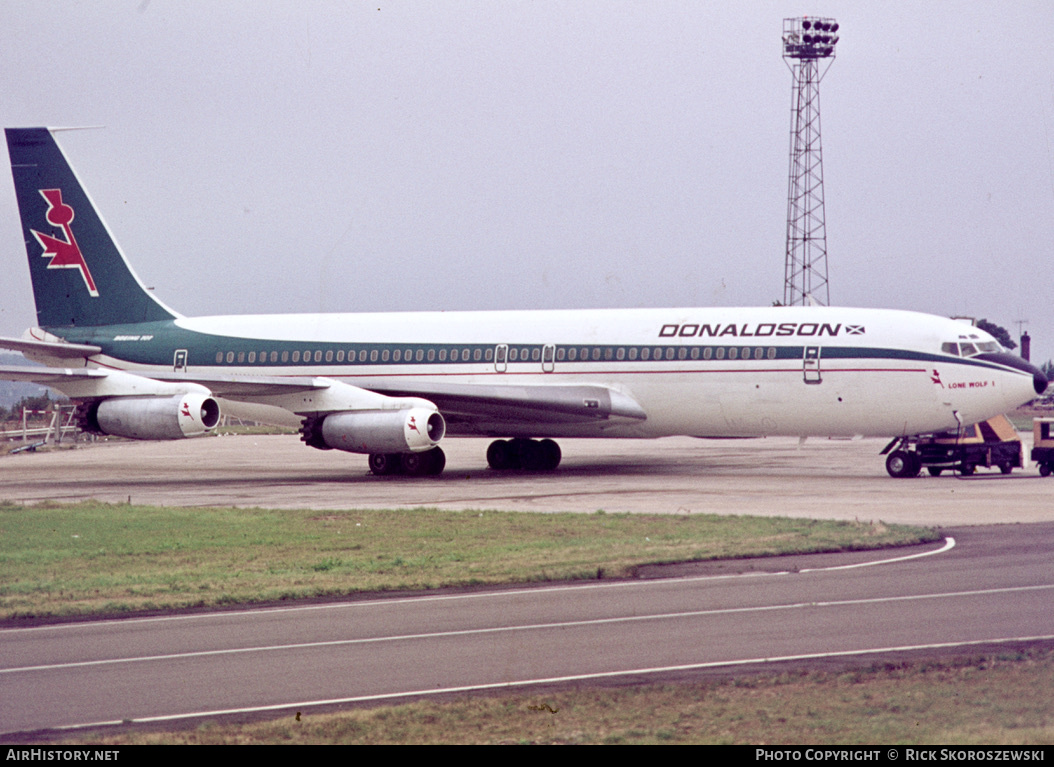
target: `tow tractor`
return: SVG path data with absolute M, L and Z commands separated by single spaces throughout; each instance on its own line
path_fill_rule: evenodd
M 1014 427 L 1005 416 L 1001 415 L 963 428 L 960 432 L 943 432 L 912 437 L 898 437 L 891 441 L 881 453 L 887 455 L 886 468 L 890 476 L 898 478 L 917 477 L 924 466 L 930 475 L 937 476 L 947 469 L 957 470 L 964 475 L 972 475 L 977 467 L 998 468 L 1004 474 L 1009 474 L 1013 469 L 1023 466 L 1023 445 Z M 1054 468 L 1054 439 L 1051 439 L 1049 460 L 1047 474 Z
M 1031 460 L 1038 464 L 1040 474 L 1045 477 L 1050 476 L 1054 470 L 1054 418 L 1033 418 L 1033 448 L 1031 454 Z

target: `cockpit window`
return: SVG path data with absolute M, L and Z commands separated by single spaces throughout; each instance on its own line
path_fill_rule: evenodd
M 970 357 L 983 353 L 1003 351 L 1002 347 L 995 341 L 978 341 L 976 342 L 959 342 L 961 343 L 948 342 L 942 343 L 941 350 L 943 353 L 956 356 Z

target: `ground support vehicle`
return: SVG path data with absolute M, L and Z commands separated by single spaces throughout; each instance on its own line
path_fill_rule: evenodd
M 956 470 L 965 475 L 973 474 L 977 467 L 999 468 L 1004 475 L 1023 465 L 1023 444 L 1014 427 L 1004 415 L 965 427 L 959 432 L 945 432 L 894 439 L 881 453 L 887 454 L 886 465 L 887 471 L 892 477 L 903 478 L 918 476 L 924 466 L 931 476 L 939 476 L 944 470 Z M 1054 440 L 1051 440 L 1051 459 L 1054 469 Z
M 1054 418 L 1033 418 L 1033 446 L 1030 459 L 1038 465 L 1040 474 L 1045 477 L 1050 476 L 1054 471 Z

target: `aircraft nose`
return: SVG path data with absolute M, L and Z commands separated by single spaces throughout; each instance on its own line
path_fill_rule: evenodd
M 1033 386 L 1037 395 L 1042 394 L 1047 388 L 1049 381 L 1043 372 L 1026 360 L 1005 352 L 987 353 L 977 355 L 977 358 L 1011 367 L 1026 373 L 1031 373 L 1033 377 Z

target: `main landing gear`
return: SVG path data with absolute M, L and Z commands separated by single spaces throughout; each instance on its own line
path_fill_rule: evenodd
M 556 469 L 560 462 L 562 454 L 558 444 L 550 439 L 538 440 L 518 438 L 509 440 L 498 440 L 491 443 L 487 451 L 487 461 L 491 469 L 506 470 L 518 469 L 530 471 L 550 471 Z
M 424 476 L 436 476 L 442 472 L 446 463 L 445 454 L 441 448 L 435 447 L 430 450 L 419 452 L 397 453 L 374 453 L 369 455 L 369 466 L 372 473 L 379 476 L 398 474 L 417 477 Z
M 516 438 L 508 440 L 498 440 L 491 443 L 487 451 L 487 461 L 491 469 L 501 470 L 551 471 L 557 468 L 562 458 L 560 446 L 550 438 L 540 440 Z M 372 474 L 380 476 L 398 475 L 414 477 L 436 476 L 442 473 L 447 462 L 442 448 L 436 447 L 428 451 L 397 453 L 374 453 L 369 455 L 369 467 Z

